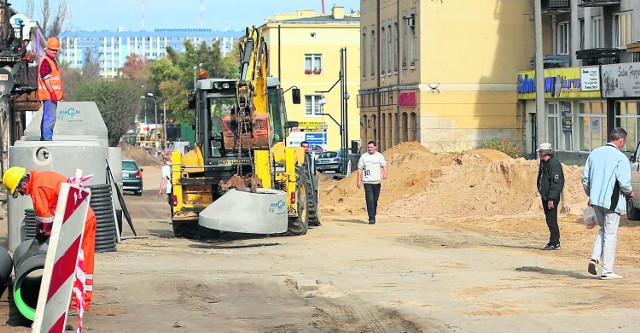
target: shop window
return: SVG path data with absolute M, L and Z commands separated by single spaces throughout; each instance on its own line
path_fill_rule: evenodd
M 578 122 L 576 129 L 578 132 L 579 150 L 581 151 L 588 152 L 607 143 L 606 124 L 607 117 L 606 106 L 606 102 L 602 101 L 581 101 L 578 105 Z

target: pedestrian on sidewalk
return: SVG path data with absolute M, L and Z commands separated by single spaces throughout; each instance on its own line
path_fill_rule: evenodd
M 560 243 L 560 233 L 558 223 L 558 206 L 564 185 L 564 176 L 561 163 L 555 158 L 553 149 L 551 143 L 541 143 L 537 150 L 540 160 L 537 185 L 538 191 L 541 197 L 547 225 L 550 233 L 549 242 L 542 250 L 558 250 L 561 248 Z
M 367 147 L 367 152 L 362 155 L 361 156 L 358 163 L 357 188 L 360 189 L 364 185 L 365 195 L 369 224 L 375 224 L 376 222 L 377 204 L 381 188 L 381 181 L 387 179 L 388 171 L 387 162 L 381 153 L 377 151 L 377 146 L 375 141 L 369 141 Z
M 583 171 L 582 182 L 585 191 L 589 198 L 589 205 L 594 208 L 597 222 L 600 227 L 596 236 L 588 268 L 588 272 L 593 275 L 597 275 L 597 266 L 602 258 L 601 279 L 619 279 L 623 277 L 614 272 L 614 265 L 620 215 L 626 212 L 626 198 L 633 198 L 635 194 L 631 185 L 630 163 L 625 154 L 621 152 L 626 143 L 627 133 L 623 128 L 617 127 L 610 134 L 608 143 L 592 151 L 588 157 Z
M 57 116 L 57 103 L 64 98 L 64 94 L 62 76 L 57 62 L 55 58 L 60 48 L 60 43 L 57 37 L 50 37 L 46 43 L 46 50 L 45 55 L 40 62 L 38 68 L 38 88 L 37 92 L 38 98 L 43 104 L 43 111 L 41 125 L 41 141 L 51 141 Z

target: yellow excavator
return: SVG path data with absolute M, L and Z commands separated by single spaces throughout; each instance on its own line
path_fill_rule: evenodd
M 183 156 L 178 152 L 172 152 L 171 180 L 172 186 L 172 223 L 175 236 L 196 239 L 216 238 L 221 231 L 257 234 L 279 234 L 302 235 L 306 233 L 309 225 L 319 225 L 318 183 L 311 157 L 301 147 L 288 147 L 286 138 L 290 129 L 298 124 L 287 120 L 283 91 L 277 78 L 267 76 L 268 57 L 267 46 L 259 30 L 253 27 L 246 30 L 246 35 L 240 42 L 240 79 L 203 78 L 196 82 L 196 86 L 189 96 L 189 106 L 195 113 L 195 148 Z M 300 103 L 300 92 L 297 88 L 292 90 L 294 104 Z

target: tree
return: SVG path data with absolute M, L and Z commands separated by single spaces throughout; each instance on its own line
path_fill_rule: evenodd
M 53 9 L 52 1 L 48 0 L 42 0 L 40 8 L 40 18 L 36 20 L 39 21 L 42 29 L 48 37 L 58 36 L 62 30 L 63 26 L 65 23 L 67 11 L 66 1 L 58 1 L 56 9 Z M 25 5 L 26 11 L 26 15 L 31 18 L 36 19 L 35 14 L 35 0 L 27 0 Z
M 127 56 L 127 60 L 125 64 L 122 69 L 122 73 L 125 78 L 131 79 L 141 84 L 141 85 L 149 82 L 151 75 L 150 67 L 150 63 L 147 59 L 140 56 L 136 54 L 132 54 Z
M 100 67 L 99 63 L 93 60 L 92 53 L 90 49 L 86 47 L 84 61 L 82 69 L 82 78 L 90 78 L 97 79 L 100 74 Z
M 140 113 L 141 108 L 140 97 L 144 92 L 141 87 L 131 80 L 121 78 L 117 78 L 112 80 L 87 80 L 79 88 L 77 93 L 74 99 L 82 101 L 92 101 L 96 103 L 99 109 L 103 119 L 108 129 L 108 138 L 109 146 L 115 147 L 119 143 L 120 139 L 131 127 L 134 122 L 135 115 Z

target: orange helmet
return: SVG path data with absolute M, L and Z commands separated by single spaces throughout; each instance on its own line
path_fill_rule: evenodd
M 56 50 L 56 51 L 60 49 L 60 43 L 59 39 L 55 37 L 52 37 L 48 39 L 46 43 L 47 48 L 51 49 L 52 50 Z

